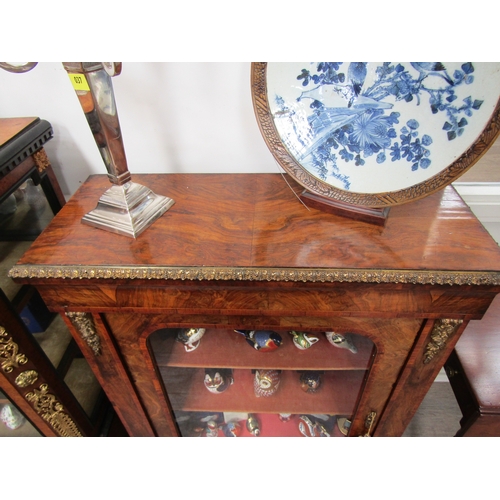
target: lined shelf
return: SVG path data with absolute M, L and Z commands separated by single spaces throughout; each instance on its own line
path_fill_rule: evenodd
M 286 413 L 299 414 L 316 413 L 334 415 L 349 415 L 353 413 L 358 394 L 364 378 L 364 371 L 328 371 L 323 374 L 321 388 L 315 393 L 306 393 L 301 389 L 299 379 L 300 375 L 297 371 L 287 370 L 281 371 L 279 387 L 275 394 L 267 397 L 255 397 L 253 385 L 254 375 L 250 369 L 233 369 L 234 384 L 220 394 L 211 393 L 204 385 L 204 369 L 175 368 L 162 368 L 161 373 L 173 410 L 191 411 L 265 413 Z
M 206 368 L 210 367 L 225 368 L 255 368 L 313 370 L 366 370 L 369 366 L 374 347 L 372 342 L 368 339 L 359 335 L 355 335 L 355 344 L 359 351 L 355 354 L 345 349 L 341 349 L 330 344 L 322 332 L 310 334 L 320 338 L 321 340 L 306 350 L 300 350 L 293 344 L 291 335 L 284 331 L 278 332 L 283 339 L 283 344 L 276 350 L 269 352 L 259 352 L 247 343 L 244 336 L 231 330 L 207 329 L 198 348 L 191 352 L 186 352 L 183 344 L 175 340 L 178 329 L 166 329 L 155 332 L 150 338 L 150 345 L 158 367 L 193 367 Z

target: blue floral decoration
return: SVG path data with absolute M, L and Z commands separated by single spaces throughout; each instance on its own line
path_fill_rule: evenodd
M 297 100 L 302 101 L 309 99 L 312 112 L 308 118 L 309 134 L 314 140 L 306 142 L 295 129 L 296 136 L 305 149 L 300 160 L 307 156 L 321 179 L 326 180 L 329 175 L 340 181 L 346 190 L 350 188 L 349 177 L 341 172 L 337 165 L 337 161 L 353 162 L 357 166 L 365 165 L 365 159 L 374 155 L 378 164 L 384 163 L 389 159 L 393 162 L 405 159 L 411 166 L 411 171 L 428 168 L 431 164 L 431 153 L 428 148 L 434 141 L 429 134 L 420 135 L 418 121 L 413 118 L 400 125 L 400 113 L 390 110 L 394 106 L 384 99 L 389 97 L 394 101 L 414 102 L 419 106 L 425 99 L 433 114 L 444 114 L 442 129 L 450 142 L 461 135 L 474 111 L 480 109 L 483 101 L 468 97 L 458 104 L 455 89 L 459 86 L 471 84 L 474 80 L 474 65 L 469 62 L 462 64 L 460 69 L 450 74 L 442 63 L 410 63 L 412 72 L 402 64 L 386 62 L 376 68 L 376 79 L 370 87 L 364 87 L 368 63 L 319 62 L 316 66 L 316 73 L 303 68 L 297 79 L 305 87 L 315 86 L 303 91 Z M 348 107 L 338 108 L 327 107 L 320 99 L 314 97 L 314 92 L 323 86 L 332 86 L 334 92 L 343 97 Z M 275 96 L 279 114 L 293 116 L 294 112 L 287 108 L 281 96 Z M 427 84 L 431 76 L 434 82 L 432 88 Z

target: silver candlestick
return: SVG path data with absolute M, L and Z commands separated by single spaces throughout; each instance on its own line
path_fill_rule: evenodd
M 148 227 L 174 204 L 173 199 L 153 193 L 149 188 L 131 181 L 131 175 L 128 169 L 112 84 L 111 77 L 120 74 L 122 63 L 80 62 L 64 62 L 63 66 L 69 75 L 107 170 L 109 179 L 112 185 L 100 198 L 96 208 L 83 217 L 82 222 L 101 229 L 135 238 Z

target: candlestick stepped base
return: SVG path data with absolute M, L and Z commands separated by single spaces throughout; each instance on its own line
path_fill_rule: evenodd
M 173 199 L 156 194 L 145 186 L 133 182 L 129 182 L 120 186 L 116 185 L 111 186 L 100 198 L 96 208 L 82 217 L 82 223 L 105 230 L 130 237 L 136 238 L 175 203 Z

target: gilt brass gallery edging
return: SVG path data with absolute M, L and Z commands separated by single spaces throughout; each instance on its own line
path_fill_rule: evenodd
M 416 284 L 449 285 L 480 285 L 495 286 L 500 285 L 500 272 L 488 271 L 436 271 L 414 270 L 379 270 L 339 269 L 263 268 L 191 267 L 144 267 L 110 266 L 50 266 L 16 265 L 9 272 L 10 278 L 46 279 L 50 278 L 59 279 L 141 279 L 158 280 L 227 281 L 231 280 L 239 281 L 314 282 L 348 282 L 371 283 Z

